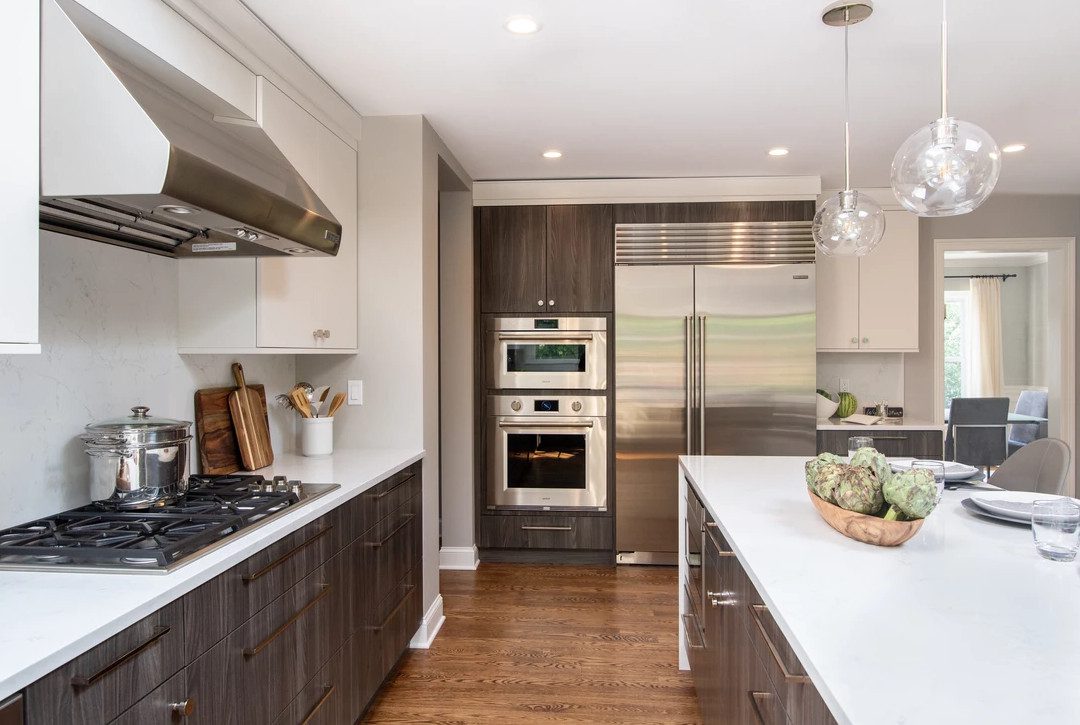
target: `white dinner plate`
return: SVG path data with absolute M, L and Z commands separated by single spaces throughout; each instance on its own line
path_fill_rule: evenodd
M 951 461 L 941 461 L 944 466 L 945 479 L 948 481 L 961 481 L 969 479 L 981 473 L 981 469 L 964 464 Z M 932 459 L 903 459 L 899 460 L 890 461 L 890 466 L 894 472 L 901 472 L 912 468 L 913 460 L 934 460 Z
M 971 496 L 972 502 L 981 509 L 997 516 L 1017 520 L 1030 522 L 1033 502 L 1037 500 L 1064 498 L 1075 502 L 1077 500 L 1054 495 L 1031 492 L 1007 491 L 981 493 Z

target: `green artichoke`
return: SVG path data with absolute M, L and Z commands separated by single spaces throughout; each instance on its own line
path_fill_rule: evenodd
M 820 468 L 825 465 L 830 464 L 842 463 L 843 459 L 839 456 L 831 453 L 822 453 L 815 458 L 806 462 L 805 467 L 806 481 L 808 488 L 824 500 L 834 503 L 833 499 L 823 494 L 817 487 L 816 481 Z
M 836 474 L 837 482 L 835 490 L 835 503 L 842 508 L 858 513 L 869 514 L 874 514 L 880 510 L 884 502 L 881 483 L 873 470 L 864 466 L 845 464 L 836 464 L 835 468 L 839 469 Z
M 851 465 L 862 466 L 868 468 L 873 471 L 882 485 L 886 484 L 892 478 L 892 473 L 891 468 L 885 456 L 872 447 L 864 447 L 858 449 L 851 457 L 850 461 Z
M 894 475 L 883 487 L 884 498 L 891 505 L 884 518 L 889 520 L 921 519 L 927 517 L 934 509 L 938 500 L 938 491 L 933 473 L 926 469 L 914 468 Z

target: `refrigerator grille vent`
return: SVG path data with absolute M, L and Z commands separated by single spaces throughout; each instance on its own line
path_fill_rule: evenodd
M 615 230 L 615 262 L 620 265 L 810 263 L 815 262 L 815 247 L 811 230 L 812 221 L 784 221 L 780 222 L 732 222 L 617 224 Z

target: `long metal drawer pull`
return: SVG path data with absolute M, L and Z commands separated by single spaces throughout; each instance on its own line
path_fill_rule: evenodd
M 722 549 L 714 537 L 710 532 L 708 539 L 713 545 L 714 548 L 717 555 L 721 557 L 734 557 L 735 555 L 733 551 L 727 551 Z M 719 528 L 717 523 L 713 521 L 704 522 L 703 531 L 710 529 L 714 530 Z
M 326 702 L 335 690 L 335 685 L 326 685 L 323 694 L 304 718 L 301 722 L 301 725 L 307 725 L 312 719 L 318 711 Z
M 268 636 L 254 647 L 246 648 L 242 651 L 245 657 L 251 657 L 257 655 L 262 651 L 278 637 L 293 625 L 309 610 L 330 593 L 331 589 L 331 585 L 327 584 L 321 584 L 322 591 L 300 609 Z
M 692 411 L 693 401 L 691 392 L 694 384 L 693 380 L 692 363 L 693 336 L 691 330 L 691 316 L 684 316 L 685 334 L 685 364 L 686 386 L 686 409 L 685 413 L 686 437 L 687 442 L 686 449 L 687 456 L 692 454 Z
M 402 521 L 390 531 L 387 535 L 377 542 L 366 542 L 369 547 L 378 548 L 383 546 L 415 518 L 416 514 L 410 513 L 404 517 Z
M 750 609 L 752 617 L 768 648 L 774 660 L 781 672 L 786 682 L 794 684 L 806 684 L 811 682 L 810 676 L 792 674 L 787 668 L 782 659 L 776 647 L 768 635 L 760 618 L 760 612 L 767 611 L 767 607 L 762 604 L 751 604 Z
M 707 395 L 706 385 L 707 381 L 706 358 L 707 330 L 707 316 L 700 316 L 698 341 L 699 363 L 698 367 L 699 371 L 698 384 L 699 394 L 699 434 L 700 438 L 698 455 L 706 455 L 708 452 L 706 448 L 706 417 Z
M 553 526 L 531 525 L 521 525 L 521 530 L 528 531 L 561 531 L 565 532 L 574 530 L 572 526 Z
M 869 436 L 874 440 L 908 440 L 908 436 L 899 436 L 875 435 Z
M 91 686 L 105 676 L 128 662 L 157 642 L 171 630 L 171 626 L 159 626 L 153 630 L 150 637 L 104 667 L 88 677 L 75 675 L 71 680 L 71 685 L 76 688 L 85 688 Z
M 751 691 L 749 694 L 753 710 L 759 725 L 769 725 L 761 712 L 760 703 L 774 697 L 773 693 L 756 691 Z
M 414 478 L 414 476 L 412 475 L 396 484 L 392 487 L 380 493 L 375 496 L 376 500 L 381 499 L 391 494 Z
M 595 337 L 592 332 L 582 333 L 573 333 L 553 332 L 549 333 L 537 332 L 505 332 L 497 334 L 498 339 L 503 340 L 524 340 L 535 339 L 547 341 L 556 340 L 591 340 Z
M 561 428 L 565 429 L 588 428 L 592 428 L 594 425 L 593 421 L 587 421 L 576 423 L 536 422 L 507 422 L 503 421 L 498 423 L 499 428 Z
M 273 562 L 259 570 L 251 574 L 244 575 L 241 580 L 245 583 L 249 583 L 258 579 L 265 575 L 328 533 L 333 529 L 333 525 L 329 524 L 324 529 L 305 541 L 295 547 Z
M 693 619 L 692 615 L 684 614 L 682 617 L 684 625 L 684 630 L 686 633 L 686 641 L 688 646 L 692 649 L 699 650 L 704 648 L 704 644 L 698 644 L 696 645 L 692 643 L 689 636 L 691 627 L 697 630 L 697 623 L 692 621 Z
M 378 632 L 382 630 L 405 604 L 407 603 L 409 594 L 416 588 L 416 584 L 409 584 L 405 589 L 402 598 L 398 603 L 384 619 L 379 625 L 369 628 L 373 631 Z

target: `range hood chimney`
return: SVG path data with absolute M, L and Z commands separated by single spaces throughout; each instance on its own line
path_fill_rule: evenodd
M 173 257 L 332 256 L 338 252 L 342 227 L 258 124 L 248 119 L 220 118 L 139 69 L 144 62 L 164 62 L 73 0 L 44 0 L 42 11 L 42 126 L 40 228 Z

